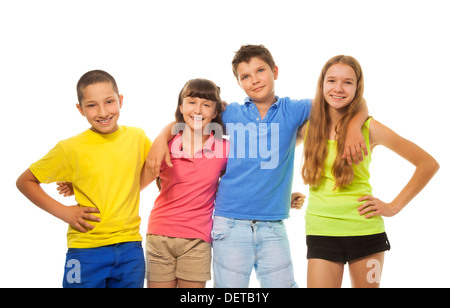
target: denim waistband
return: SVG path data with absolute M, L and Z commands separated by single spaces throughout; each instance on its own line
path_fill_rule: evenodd
M 283 223 L 283 220 L 251 220 L 241 219 L 231 218 L 220 216 L 214 216 L 214 220 L 216 221 L 220 221 L 224 223 L 229 223 L 227 224 L 231 226 L 234 225 L 244 225 L 248 226 L 259 225 L 267 225 L 278 224 Z

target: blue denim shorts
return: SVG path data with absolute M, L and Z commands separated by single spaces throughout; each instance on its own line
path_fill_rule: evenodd
M 249 286 L 250 278 L 253 268 L 262 288 L 280 288 L 297 287 L 294 276 L 289 244 L 284 223 L 283 221 L 266 221 L 244 220 L 215 216 L 214 220 L 212 234 L 213 240 L 213 257 L 214 287 L 233 288 L 245 288 Z
M 144 283 L 145 275 L 145 261 L 141 242 L 125 242 L 101 247 L 84 249 L 74 248 L 69 248 L 66 255 L 66 259 L 63 282 L 63 288 L 142 288 Z

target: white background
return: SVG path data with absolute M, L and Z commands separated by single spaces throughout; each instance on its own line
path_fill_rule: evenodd
M 446 148 L 449 105 L 448 95 L 450 76 L 448 33 L 450 26 L 447 1 L 430 0 L 424 1 L 345 1 L 248 1 L 143 1 L 133 0 L 84 1 L 2 1 L 0 5 L 0 22 L 1 168 L 0 287 L 61 287 L 66 247 L 65 224 L 31 204 L 15 187 L 16 178 L 33 162 L 45 155 L 57 142 L 89 128 L 87 121 L 76 110 L 76 83 L 82 74 L 93 69 L 103 69 L 115 76 L 124 99 L 120 124 L 142 127 L 151 139 L 155 138 L 164 125 L 173 119 L 178 92 L 188 79 L 200 77 L 211 79 L 221 87 L 223 100 L 242 102 L 245 94 L 238 86 L 231 71 L 231 59 L 242 44 L 264 44 L 272 52 L 280 72 L 276 87 L 276 95 L 297 98 L 313 98 L 320 69 L 329 58 L 338 54 L 349 54 L 360 60 L 365 76 L 365 94 L 371 115 L 401 135 L 415 142 L 435 157 L 442 167 L 424 191 L 397 216 L 385 219 L 392 248 L 386 255 L 382 287 L 449 287 L 448 217 L 450 213 L 446 196 L 449 182 L 444 176 L 449 172 Z M 385 201 L 391 201 L 406 183 L 414 170 L 413 166 L 386 149 L 376 149 L 373 156 L 372 181 L 375 196 Z M 292 212 L 287 224 L 297 281 L 300 287 L 306 287 L 306 254 L 303 210 Z M 147 219 L 158 190 L 153 186 L 142 193 L 141 211 L 143 236 L 147 225 Z M 301 146 L 297 149 L 294 190 L 308 192 L 300 178 Z M 55 185 L 44 185 L 47 191 L 66 204 L 75 204 L 74 198 L 62 199 L 56 193 Z M 347 272 L 343 286 L 350 286 Z M 259 286 L 254 277 L 251 286 Z

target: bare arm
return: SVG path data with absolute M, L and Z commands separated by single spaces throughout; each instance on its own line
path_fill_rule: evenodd
M 33 203 L 38 207 L 69 224 L 80 232 L 87 232 L 87 228 L 91 230 L 95 227 L 88 223 L 87 220 L 99 222 L 101 219 L 91 214 L 92 213 L 99 213 L 99 209 L 95 208 L 75 206 L 66 206 L 57 201 L 52 198 L 44 191 L 40 185 L 40 183 L 28 168 L 18 179 L 16 183 L 17 188 Z
M 147 167 L 147 162 L 146 162 L 143 167 L 141 171 L 140 182 L 140 189 L 141 191 L 145 188 L 152 182 L 158 177 L 156 177 L 154 176 L 151 171 L 150 168 Z
M 302 126 L 298 128 L 297 133 L 296 142 L 296 146 L 300 145 L 303 141 L 305 136 L 307 126 L 305 122 Z
M 369 218 L 375 215 L 392 216 L 401 211 L 427 184 L 438 170 L 440 166 L 434 158 L 414 143 L 398 135 L 387 127 L 372 119 L 370 130 L 371 142 L 371 146 L 381 145 L 385 146 L 413 164 L 416 168 L 414 173 L 409 181 L 391 203 L 385 203 L 371 196 L 360 197 L 359 201 L 368 200 L 363 205 L 358 208 L 360 215 L 368 214 L 364 217 Z
M 175 122 L 172 122 L 166 126 L 155 139 L 149 152 L 147 158 L 146 162 L 145 169 L 149 169 L 153 176 L 156 178 L 159 176 L 160 169 L 162 161 L 165 160 L 169 167 L 173 167 L 170 157 L 170 152 L 167 144 L 172 136 L 172 128 L 175 124 Z
M 363 97 L 361 107 L 357 114 L 351 119 L 348 126 L 345 140 L 345 144 L 344 153 L 342 158 L 347 160 L 348 164 L 351 166 L 353 161 L 357 164 L 364 159 L 363 152 L 367 157 L 368 152 L 363 135 L 361 129 L 367 119 L 369 114 L 366 100 Z M 304 124 L 299 130 L 297 136 L 296 142 L 296 146 L 302 142 L 304 135 Z M 314 105 L 314 100 L 312 100 L 312 104 Z
M 347 160 L 348 164 L 352 166 L 352 161 L 357 164 L 364 159 L 363 154 L 367 156 L 368 152 L 363 135 L 361 129 L 367 119 L 368 115 L 368 110 L 367 103 L 363 97 L 361 107 L 357 114 L 350 120 L 347 131 L 345 142 L 345 146 L 344 153 L 342 158 Z

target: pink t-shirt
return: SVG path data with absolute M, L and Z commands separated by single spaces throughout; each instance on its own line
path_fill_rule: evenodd
M 229 143 L 226 139 L 217 140 L 212 134 L 204 145 L 203 150 L 198 152 L 191 158 L 181 150 L 181 135 L 179 134 L 170 140 L 168 144 L 171 151 L 172 168 L 168 167 L 163 161 L 160 172 L 161 184 L 161 191 L 155 202 L 149 218 L 147 233 L 172 237 L 187 238 L 200 238 L 207 242 L 212 242 L 211 235 L 213 209 L 220 174 L 225 170 L 229 148 Z

